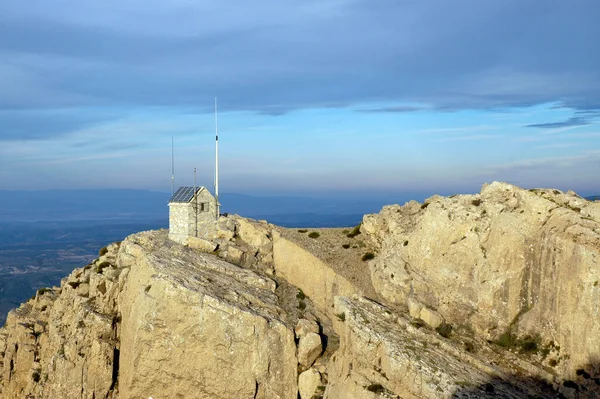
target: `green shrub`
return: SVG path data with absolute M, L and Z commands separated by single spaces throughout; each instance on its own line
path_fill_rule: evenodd
M 368 252 L 364 254 L 361 259 L 363 260 L 361 261 L 366 261 L 374 259 L 375 255 L 371 252 Z
M 106 261 L 103 261 L 96 266 L 95 271 L 97 273 L 102 273 L 103 269 L 107 267 L 111 266 L 111 263 Z
M 344 244 L 341 246 L 345 249 L 351 248 L 349 247 L 352 245 L 349 244 Z
M 299 300 L 303 300 L 307 297 L 306 296 L 301 289 L 298 289 L 298 291 L 296 295 L 296 298 Z
M 37 295 L 40 296 L 47 292 L 51 292 L 54 291 L 50 288 L 41 288 L 37 290 Z
M 305 229 L 301 229 L 297 230 L 299 233 L 305 233 L 309 230 Z
M 342 234 L 346 235 L 347 234 L 350 232 L 348 229 L 343 229 L 342 232 Z
M 108 253 L 108 249 L 107 246 L 100 248 L 99 255 L 101 256 L 106 255 L 104 254 Z
M 351 232 L 347 234 L 347 237 L 352 238 L 362 233 L 360 231 L 361 224 L 359 224 L 353 228 Z
M 539 345 L 542 337 L 536 336 L 532 336 L 528 335 L 517 341 L 521 353 L 534 353 L 538 351 Z
M 495 342 L 498 346 L 509 349 L 509 348 L 513 348 L 516 344 L 517 340 L 516 336 L 510 332 L 506 331 L 508 332 L 503 333 Z
M 382 393 L 386 390 L 385 389 L 381 384 L 372 384 L 368 386 L 367 385 L 367 390 L 371 392 L 378 393 Z
M 346 313 L 338 313 L 340 314 L 336 314 L 336 315 L 340 321 L 345 322 L 346 317 L 345 314 Z
M 453 329 L 451 325 L 444 322 L 436 328 L 436 331 L 442 336 L 446 338 L 449 338 Z
M 299 301 L 298 305 L 298 309 L 303 310 L 306 308 L 306 303 L 303 301 Z
M 316 238 L 315 239 L 319 237 L 321 235 L 317 232 L 314 231 L 310 233 L 309 232 L 308 237 L 312 238 Z

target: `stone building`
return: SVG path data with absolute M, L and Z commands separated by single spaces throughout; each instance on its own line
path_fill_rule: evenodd
M 184 244 L 188 244 L 188 237 L 207 237 L 216 227 L 217 210 L 215 197 L 204 187 L 180 187 L 174 194 L 169 201 L 169 238 L 174 241 Z

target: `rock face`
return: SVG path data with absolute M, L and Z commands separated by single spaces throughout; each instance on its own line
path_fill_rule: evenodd
M 35 299 L 11 312 L 0 342 L 3 349 L 2 398 L 38 397 L 43 398 L 103 398 L 110 397 L 133 398 L 163 397 L 226 398 L 291 398 L 297 393 L 297 362 L 293 328 L 287 325 L 275 294 L 275 282 L 211 256 L 167 241 L 164 231 L 132 235 L 122 243 L 117 255 L 117 246 L 111 247 L 106 255 L 87 268 L 75 270 L 58 288 L 38 293 Z
M 553 390 L 542 384 L 521 384 L 515 377 L 518 373 L 516 367 L 512 376 L 501 369 L 487 364 L 479 358 L 464 351 L 457 350 L 446 340 L 435 333 L 411 324 L 410 320 L 395 314 L 389 309 L 374 302 L 360 298 L 349 298 L 337 297 L 334 310 L 340 315 L 337 328 L 340 333 L 341 345 L 334 358 L 328 365 L 329 384 L 325 392 L 325 398 L 429 398 L 433 399 L 462 397 L 466 391 L 478 398 L 496 397 L 509 398 L 552 397 Z
M 411 202 L 402 207 L 396 205 L 385 207 L 380 214 L 365 216 L 361 230 L 378 248 L 379 255 L 370 264 L 373 284 L 380 295 L 391 303 L 415 308 L 419 306 L 435 311 L 449 323 L 466 327 L 490 339 L 526 336 L 540 338 L 536 345 L 545 346 L 549 352 L 546 363 L 562 373 L 573 373 L 600 358 L 600 308 L 600 231 L 599 204 L 586 201 L 572 193 L 564 194 L 557 190 L 524 190 L 505 183 L 494 183 L 483 188 L 480 194 L 447 198 L 434 196 L 422 204 Z
M 557 190 L 525 190 L 503 183 L 492 183 L 476 195 L 429 198 L 423 205 L 416 202 L 385 207 L 379 214 L 365 216 L 360 230 L 324 229 L 311 237 L 305 229 L 288 229 L 236 216 L 219 218 L 200 238 L 186 239 L 187 246 L 168 240 L 166 231 L 138 233 L 108 247 L 96 261 L 64 278 L 60 287 L 39 290 L 31 300 L 9 314 L 7 323 L 0 331 L 0 398 L 128 398 L 308 398 L 312 399 L 443 398 L 600 398 L 600 264 L 600 205 Z

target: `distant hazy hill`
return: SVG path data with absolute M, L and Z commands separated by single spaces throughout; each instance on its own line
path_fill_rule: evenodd
M 595 196 L 584 197 L 588 200 L 593 201 L 600 201 L 600 195 L 593 195 Z
M 58 190 L 36 191 L 14 191 L 0 190 L 0 221 L 7 222 L 104 220 L 131 220 L 168 219 L 168 205 L 170 193 L 139 190 L 110 190 Z M 350 195 L 295 196 L 257 196 L 227 193 L 221 195 L 219 199 L 222 205 L 221 211 L 269 221 L 287 226 L 304 225 L 308 227 L 331 226 L 348 226 L 358 223 L 364 214 L 378 212 L 383 205 L 395 203 L 402 204 L 411 199 L 424 200 L 426 194 L 388 195 L 373 195 L 367 192 Z
M 138 219 L 157 218 L 168 215 L 167 203 L 169 198 L 168 193 L 138 190 L 54 190 L 32 191 L 16 191 L 0 190 L 0 221 L 67 221 L 97 219 Z

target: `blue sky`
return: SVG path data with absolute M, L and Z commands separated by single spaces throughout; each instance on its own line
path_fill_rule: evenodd
M 170 191 L 171 136 L 175 141 L 177 185 L 192 184 L 192 168 L 198 167 L 198 183 L 212 187 L 214 134 L 213 99 L 219 97 L 221 191 L 260 194 L 438 192 L 476 192 L 483 183 L 500 180 L 528 187 L 553 187 L 591 194 L 600 193 L 600 53 L 598 49 L 600 7 L 595 0 L 502 1 L 318 0 L 211 1 L 103 0 L 33 0 L 29 2 L 5 1 L 0 3 L 0 189 L 55 188 L 131 188 Z

